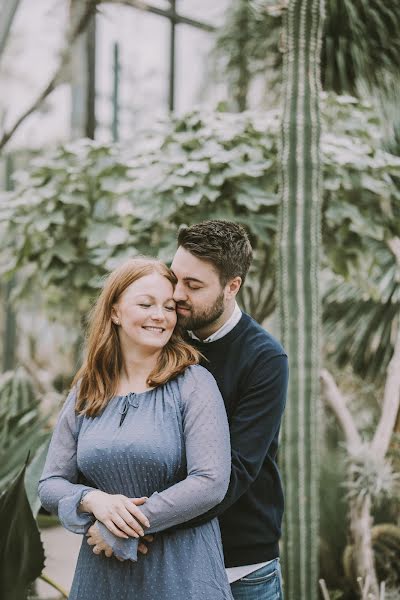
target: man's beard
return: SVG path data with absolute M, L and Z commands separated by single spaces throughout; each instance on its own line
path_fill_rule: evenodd
M 192 307 L 182 304 L 181 303 L 182 308 L 189 308 L 191 312 L 187 316 L 178 313 L 178 322 L 185 330 L 198 331 L 211 324 L 219 318 L 224 311 L 224 290 L 219 295 L 212 306 L 206 308 L 194 310 Z

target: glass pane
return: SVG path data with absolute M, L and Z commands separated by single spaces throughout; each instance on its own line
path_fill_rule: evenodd
M 159 8 L 166 10 L 170 9 L 171 5 L 170 4 L 170 0 L 146 0 L 145 3 L 147 5 Z
M 63 46 L 65 29 L 68 21 L 68 3 L 61 3 L 57 0 L 44 0 L 38 3 L 33 3 L 29 0 L 22 0 L 16 13 L 2 58 L 0 73 L 1 88 L 0 103 L 0 118 L 4 118 L 3 128 L 7 129 L 13 125 L 18 117 L 34 102 L 46 86 L 58 65 L 60 51 Z M 10 147 L 37 147 L 66 138 L 69 134 L 70 99 L 68 86 L 63 85 L 50 95 L 41 108 L 28 117 L 10 141 Z
M 161 114 L 165 114 L 168 108 L 169 54 L 170 23 L 168 19 L 144 11 L 122 6 L 105 6 L 98 20 L 97 69 L 97 114 L 98 126 L 96 137 L 100 139 L 110 139 L 113 109 L 112 97 L 113 83 L 113 43 L 118 41 L 120 50 L 119 123 L 120 139 L 129 139 L 137 129 L 142 128 Z
M 223 23 L 225 11 L 232 2 L 232 0 L 177 0 L 176 5 L 177 12 L 185 16 L 208 23 L 216 27 L 220 26 Z
M 176 112 L 187 112 L 197 105 L 207 106 L 214 108 L 219 100 L 226 98 L 227 94 L 226 86 L 222 83 L 216 84 L 213 80 L 213 64 L 210 52 L 214 44 L 214 36 L 208 32 L 184 25 L 178 25 L 176 40 L 177 45 L 176 58 Z

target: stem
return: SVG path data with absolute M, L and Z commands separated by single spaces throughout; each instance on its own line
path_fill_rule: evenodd
M 346 404 L 345 398 L 339 389 L 331 373 L 326 369 L 322 369 L 320 373 L 320 377 L 323 383 L 325 390 L 325 399 L 334 413 L 345 435 L 347 446 L 350 448 L 358 447 L 361 443 L 361 438 L 356 427 L 354 420 Z
M 54 581 L 47 575 L 44 573 L 42 573 L 39 578 L 46 582 L 48 584 L 55 589 L 61 593 L 64 598 L 68 598 L 68 593 L 58 584 Z
M 323 597 L 324 600 L 330 600 L 330 598 L 328 590 L 324 579 L 320 579 L 319 582 Z
M 361 498 L 355 497 L 350 502 L 350 525 L 354 547 L 354 557 L 357 575 L 364 582 L 362 586 L 362 598 L 368 598 L 368 594 L 372 593 L 374 598 L 378 598 L 379 591 L 374 562 L 371 531 L 372 527 L 371 506 L 371 499 L 369 495 Z
M 398 327 L 394 351 L 392 358 L 388 366 L 381 417 L 372 441 L 371 448 L 374 454 L 383 459 L 388 449 L 395 425 L 400 403 L 400 327 Z

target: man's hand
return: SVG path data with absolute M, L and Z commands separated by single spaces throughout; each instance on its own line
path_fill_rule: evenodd
M 104 551 L 106 557 L 110 557 L 114 555 L 111 547 L 105 542 L 95 522 L 89 529 L 86 535 L 88 536 L 87 543 L 91 546 L 93 546 L 93 552 L 98 555 Z M 148 548 L 146 544 L 141 541 L 138 546 L 138 551 L 145 555 L 148 551 Z M 147 542 L 152 542 L 154 538 L 152 535 L 145 535 L 142 539 Z M 119 560 L 123 562 L 123 559 L 116 557 Z
M 96 523 L 89 528 L 89 529 L 86 535 L 88 536 L 87 543 L 91 546 L 93 546 L 93 553 L 98 555 L 104 551 L 106 557 L 111 557 L 113 554 L 112 548 L 104 541 L 101 535 Z M 117 560 L 123 561 L 121 558 Z
M 148 551 L 148 549 L 147 544 L 143 543 L 143 541 L 140 541 L 138 545 L 138 550 L 141 554 L 146 555 Z M 148 543 L 150 543 L 154 540 L 154 536 L 150 534 L 148 535 L 146 535 L 141 539 Z
M 90 512 L 109 529 L 109 531 L 118 537 L 124 538 L 145 536 L 143 527 L 149 527 L 150 525 L 146 517 L 137 507 L 145 503 L 147 499 L 146 497 L 132 499 L 120 494 L 110 494 L 98 490 L 94 490 L 86 494 L 79 509 L 84 512 Z

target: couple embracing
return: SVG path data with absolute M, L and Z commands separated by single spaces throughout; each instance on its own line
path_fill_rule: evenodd
M 88 536 L 83 539 L 69 600 L 280 600 L 282 596 L 278 546 L 283 509 L 283 493 L 276 461 L 280 425 L 285 402 L 288 376 L 287 356 L 278 342 L 239 307 L 235 299 L 251 264 L 252 249 L 243 227 L 227 221 L 208 221 L 179 230 L 177 250 L 170 269 L 155 259 L 136 258 L 126 262 L 109 275 L 91 315 L 85 358 L 55 428 L 38 490 L 43 507 L 58 514 L 62 524 L 71 531 Z

